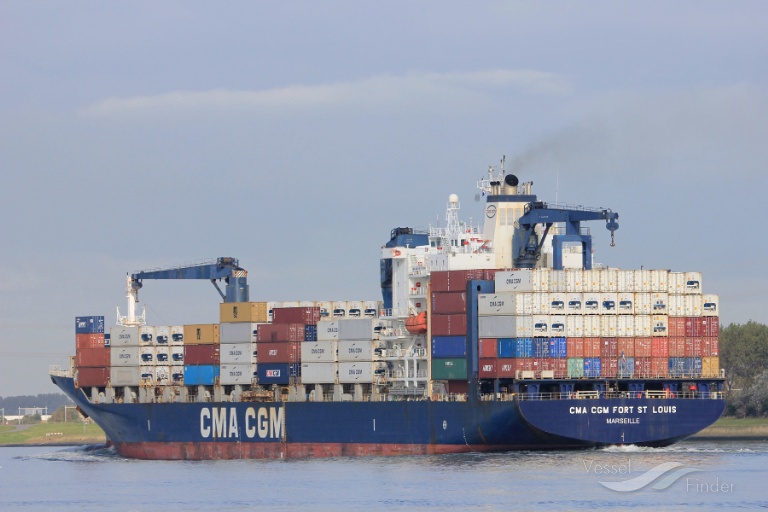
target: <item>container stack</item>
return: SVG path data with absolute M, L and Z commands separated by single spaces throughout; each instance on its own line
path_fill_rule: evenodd
M 75 318 L 76 356 L 76 365 L 77 371 L 76 386 L 81 388 L 92 387 L 106 387 L 109 381 L 110 373 L 110 349 L 107 342 L 109 335 L 104 333 L 104 316 L 84 316 Z
M 307 340 L 301 344 L 301 376 L 303 384 L 338 384 L 339 358 L 338 354 L 339 338 L 339 320 L 321 320 L 316 325 L 315 340 Z
M 257 371 L 258 375 L 258 382 L 263 385 L 286 385 L 290 383 L 292 378 L 298 378 L 301 374 L 301 346 L 304 341 L 317 341 L 317 324 L 320 319 L 320 307 L 291 306 L 272 309 L 273 316 L 272 323 L 259 324 L 257 348 L 259 362 Z
M 183 336 L 184 348 L 184 386 L 210 386 L 218 383 L 220 372 L 220 324 L 191 324 L 184 326 Z
M 363 318 L 357 319 L 348 318 L 338 320 L 338 384 L 368 384 L 375 383 L 378 377 L 383 376 L 387 370 L 387 366 L 382 357 L 382 350 L 385 346 L 378 340 L 379 334 L 375 331 L 379 320 L 371 318 Z
M 220 385 L 249 385 L 257 381 L 257 348 L 258 324 L 268 321 L 267 302 L 248 302 L 246 303 L 221 303 L 220 308 L 219 339 L 220 343 Z
M 136 326 L 118 326 L 110 328 L 110 383 L 114 387 L 149 385 L 154 381 L 154 355 L 151 362 L 147 361 L 142 362 L 142 354 L 139 340 L 140 336 L 140 328 Z

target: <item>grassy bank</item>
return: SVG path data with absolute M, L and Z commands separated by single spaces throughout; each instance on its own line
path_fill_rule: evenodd
M 71 444 L 96 444 L 105 442 L 104 432 L 94 423 L 83 424 L 71 423 L 40 423 L 18 431 L 12 426 L 0 426 L 0 446 L 21 445 Z
M 735 439 L 764 439 L 768 440 L 768 418 L 740 418 L 722 417 L 710 427 L 708 427 L 693 437 L 700 438 Z

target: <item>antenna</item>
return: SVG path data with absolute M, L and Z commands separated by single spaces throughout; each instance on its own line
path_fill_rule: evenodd
M 556 197 L 555 204 L 559 204 L 558 195 L 559 197 L 559 167 L 556 171 Z

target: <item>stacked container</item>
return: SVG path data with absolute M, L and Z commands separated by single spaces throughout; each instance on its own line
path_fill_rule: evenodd
M 272 309 L 272 324 L 259 324 L 258 329 L 258 338 L 257 347 L 259 363 L 257 371 L 259 384 L 270 385 L 274 384 L 285 385 L 290 383 L 292 378 L 298 378 L 301 374 L 301 344 L 307 340 L 317 340 L 317 324 L 320 319 L 320 307 L 292 306 Z
M 386 374 L 387 366 L 383 361 L 382 352 L 384 345 L 378 340 L 379 336 L 377 332 L 378 320 L 374 318 L 363 318 L 357 319 L 348 318 L 338 320 L 338 384 L 368 384 L 375 383 L 378 377 Z M 302 374 L 302 382 L 308 382 Z
M 258 324 L 268 321 L 269 315 L 268 302 L 256 302 L 228 303 L 220 303 L 220 323 L 219 328 L 220 356 L 220 367 L 219 382 L 223 385 L 248 385 L 257 381 L 257 352 Z
M 113 387 L 148 385 L 154 384 L 154 370 L 147 360 L 142 365 L 140 345 L 140 328 L 136 326 L 118 326 L 110 328 L 110 360 L 111 364 L 110 375 L 110 382 Z M 154 363 L 154 355 L 151 362 Z
M 210 386 L 218 383 L 220 372 L 220 324 L 192 324 L 185 325 L 183 334 L 184 344 L 184 385 L 189 386 L 205 385 Z
M 76 386 L 81 388 L 90 387 L 105 387 L 109 384 L 110 370 L 110 349 L 104 331 L 104 316 L 91 316 L 89 317 L 76 317 L 75 321 L 76 353 L 76 365 L 77 371 Z

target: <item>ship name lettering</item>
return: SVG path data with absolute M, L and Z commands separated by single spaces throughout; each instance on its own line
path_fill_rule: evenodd
M 609 408 L 606 406 L 595 406 L 591 407 L 590 412 L 593 414 L 605 414 L 609 413 Z
M 569 408 L 569 413 L 572 414 L 586 414 L 587 412 L 587 408 L 585 407 L 579 407 L 573 406 Z

